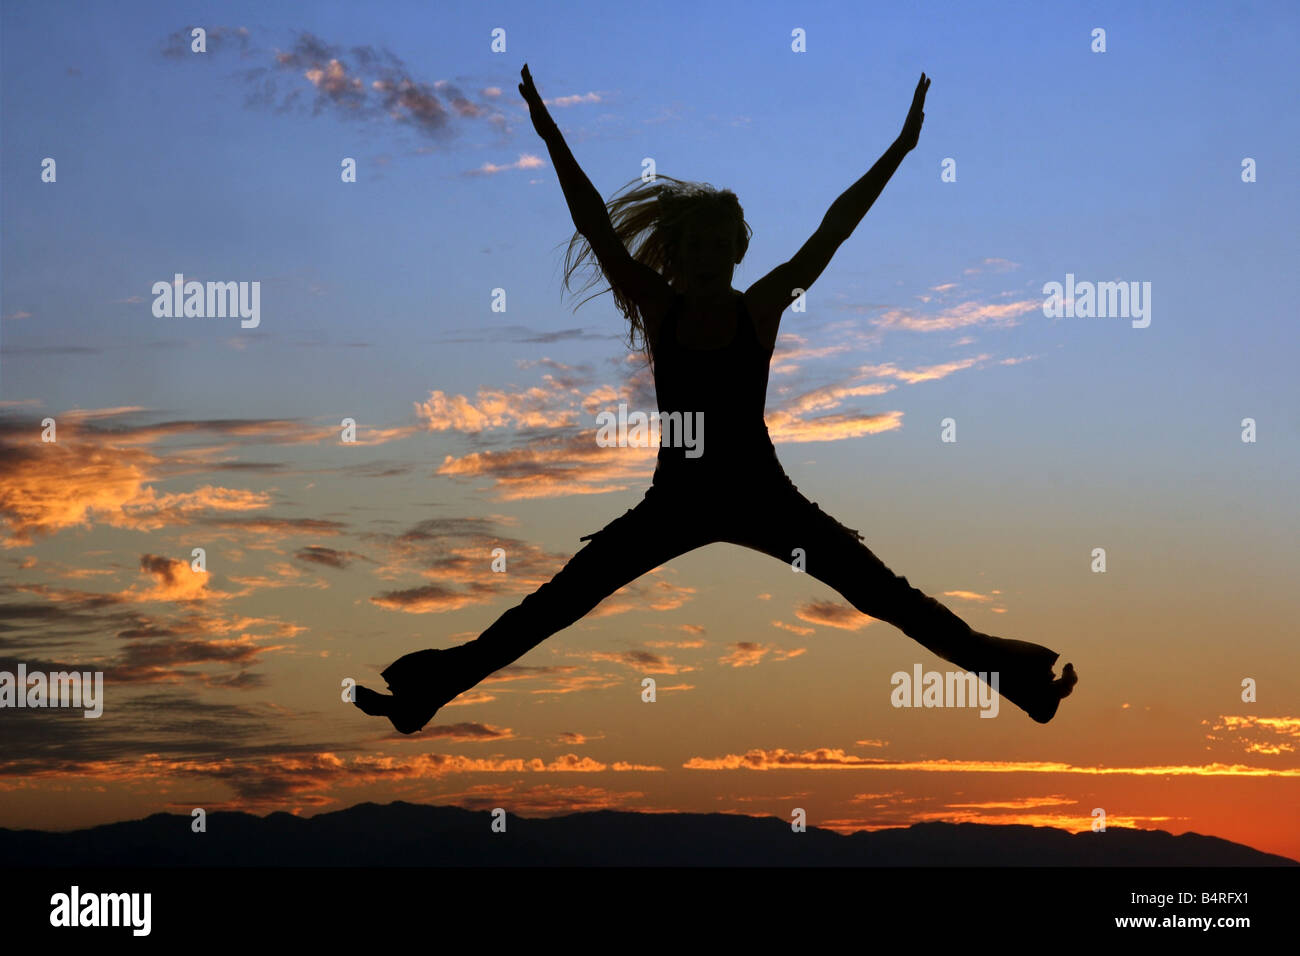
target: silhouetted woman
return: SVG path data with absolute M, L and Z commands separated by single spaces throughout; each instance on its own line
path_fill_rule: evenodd
M 779 464 L 763 418 L 768 372 L 781 314 L 820 274 L 869 209 L 905 156 L 917 144 L 929 80 L 922 74 L 901 134 L 874 166 L 831 205 L 820 226 L 794 257 L 741 293 L 731 287 L 733 271 L 746 252 L 750 232 L 735 194 L 662 176 L 606 203 L 576 163 L 524 66 L 520 87 L 536 130 L 546 143 L 577 229 L 566 260 L 565 286 L 582 260 L 592 255 L 631 327 L 630 344 L 644 349 L 650 361 L 661 415 L 702 413 L 707 437 L 697 458 L 680 442 L 662 441 L 652 483 L 639 504 L 599 531 L 555 577 L 502 616 L 475 640 L 453 648 L 417 651 L 401 658 L 382 672 L 392 696 L 356 687 L 356 704 L 368 714 L 387 716 L 401 733 L 422 729 L 443 705 L 591 611 L 603 599 L 641 575 L 694 548 L 720 541 L 746 546 L 789 563 L 800 548 L 807 572 L 838 591 L 859 611 L 894 625 L 934 653 L 967 671 L 999 673 L 999 692 L 1042 724 L 1050 720 L 1077 679 L 1068 663 L 1059 679 L 1052 673 L 1058 654 L 1044 647 L 977 633 L 952 612 L 889 570 L 862 542 L 860 535 L 836 522 L 797 490 Z

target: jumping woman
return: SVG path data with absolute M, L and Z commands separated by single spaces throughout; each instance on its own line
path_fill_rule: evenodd
M 801 548 L 807 572 L 836 590 L 859 611 L 895 626 L 929 650 L 966 671 L 1000 674 L 998 692 L 1040 723 L 1049 722 L 1078 679 L 1071 664 L 1054 676 L 1057 653 L 1039 645 L 982 634 L 885 566 L 854 532 L 835 521 L 798 491 L 779 464 L 763 418 L 769 369 L 782 312 L 817 279 L 872 205 L 907 153 L 917 145 L 929 80 L 922 74 L 900 135 L 869 171 L 833 203 L 820 226 L 794 257 L 740 293 L 731 287 L 733 272 L 748 248 L 750 231 L 735 193 L 660 176 L 605 204 L 572 155 L 524 65 L 519 86 L 537 132 L 547 145 L 577 231 L 567 250 L 565 286 L 581 261 L 592 255 L 630 327 L 629 344 L 644 351 L 652 369 L 661 421 L 702 413 L 709 432 L 704 455 L 688 456 L 686 447 L 661 441 L 652 482 L 640 503 L 596 533 L 554 578 L 505 613 L 476 639 L 452 648 L 423 650 L 405 655 L 382 672 L 391 695 L 356 686 L 354 703 L 367 714 L 385 716 L 404 735 L 420 731 L 444 705 L 590 612 L 608 595 L 675 557 L 716 541 L 746 546 L 788 563 Z

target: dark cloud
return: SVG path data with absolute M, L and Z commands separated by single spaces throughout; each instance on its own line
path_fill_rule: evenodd
M 423 613 L 454 610 L 469 604 L 485 603 L 498 595 L 496 590 L 477 583 L 473 583 L 462 589 L 456 589 L 433 584 L 406 589 L 385 591 L 371 598 L 372 603 L 389 609 Z
M 497 740 L 509 739 L 514 736 L 511 728 L 497 728 L 492 726 L 474 722 L 465 722 L 449 725 L 439 725 L 428 728 L 422 733 L 422 737 L 445 738 L 468 741 Z
M 294 553 L 297 560 L 339 569 L 346 568 L 353 559 L 365 559 L 362 555 L 350 551 L 333 549 L 322 546 L 307 546 Z
M 275 743 L 274 726 L 280 718 L 267 707 L 204 703 L 191 693 L 153 692 L 122 698 L 106 680 L 104 710 L 101 718 L 85 719 L 80 711 L 69 709 L 16 709 L 4 712 L 7 728 L 5 749 L 0 759 L 0 777 L 72 771 L 77 765 L 147 754 L 197 758 L 232 757 L 285 748 L 282 742 Z M 31 661 L 28 670 L 40 669 Z
M 388 462 L 373 462 L 342 467 L 334 470 L 340 474 L 353 475 L 359 477 L 378 478 L 402 476 L 411 473 L 415 467 L 409 464 Z
M 205 464 L 205 470 L 216 472 L 234 472 L 265 473 L 281 471 L 286 467 L 283 463 L 275 462 L 219 462 Z
M 96 347 L 80 346 L 39 346 L 23 347 L 5 346 L 0 348 L 0 354 L 7 355 L 98 355 L 103 353 L 104 349 Z
M 563 563 L 563 556 L 543 551 L 527 541 L 501 534 L 498 524 L 490 519 L 473 517 L 428 518 L 397 534 L 369 534 L 364 537 L 389 553 L 381 572 L 390 577 L 403 573 L 417 574 L 431 582 L 412 587 L 387 590 L 370 598 L 376 606 L 413 613 L 441 612 L 491 602 L 507 594 L 528 593 L 545 583 Z M 504 550 L 506 572 L 494 571 L 495 549 Z
M 346 530 L 347 524 L 325 519 L 259 517 L 249 518 L 234 518 L 210 519 L 202 522 L 207 525 L 232 530 L 249 531 L 275 535 L 306 534 L 319 534 L 330 535 L 339 534 Z
M 0 625 L 7 634 L 0 668 L 12 671 L 21 660 L 33 671 L 86 670 L 90 659 L 113 685 L 192 681 L 210 687 L 246 689 L 263 685 L 263 676 L 253 670 L 262 657 L 283 647 L 301 628 L 273 617 L 228 616 L 205 608 L 193 588 L 187 563 L 147 554 L 140 559 L 140 570 L 156 583 L 151 592 L 129 590 L 115 594 L 101 594 L 35 584 L 0 589 Z M 138 602 L 144 597 L 164 601 L 165 614 L 141 613 Z M 46 598 L 45 605 L 9 599 L 21 592 Z M 105 654 L 102 638 L 112 634 L 116 640 Z M 63 656 L 61 660 L 48 660 L 54 652 Z
M 564 341 L 577 340 L 621 340 L 623 336 L 611 333 L 597 333 L 578 328 L 550 331 L 541 331 L 522 326 L 503 326 L 460 330 L 452 329 L 449 337 L 434 339 L 434 344 L 446 344 L 488 342 L 513 342 L 529 344 L 551 344 Z
M 346 779 L 346 768 L 334 753 L 356 749 L 348 745 L 326 741 L 293 742 L 288 739 L 289 724 L 312 716 L 288 717 L 281 710 L 265 704 L 247 706 L 201 702 L 194 694 L 161 691 L 125 696 L 114 692 L 106 682 L 104 715 L 87 720 L 79 710 L 53 709 L 6 711 L 5 748 L 0 754 L 0 789 L 8 789 L 10 780 L 29 787 L 45 778 L 65 786 L 71 776 L 150 785 L 158 780 L 223 783 L 234 791 L 238 803 L 273 802 Z M 299 797 L 299 803 L 317 804 L 333 802 L 331 797 Z
M 331 44 L 309 32 L 299 32 L 288 49 L 250 50 L 248 30 L 217 27 L 208 29 L 208 55 L 237 47 L 241 59 L 261 59 L 265 65 L 248 68 L 240 74 L 248 87 L 245 102 L 246 107 L 284 113 L 308 106 L 313 115 L 330 114 L 338 118 L 396 124 L 407 127 L 429 138 L 442 139 L 450 136 L 455 119 L 484 119 L 498 129 L 504 128 L 504 116 L 495 105 L 475 103 L 459 88 L 448 81 L 425 82 L 416 78 L 406 62 L 388 50 L 365 45 L 349 47 Z M 169 35 L 161 51 L 167 57 L 178 61 L 190 55 L 190 27 Z
M 141 555 L 140 564 L 140 570 L 154 575 L 162 585 L 175 585 L 178 580 L 178 572 L 183 571 L 189 572 L 189 566 L 186 562 L 152 554 Z

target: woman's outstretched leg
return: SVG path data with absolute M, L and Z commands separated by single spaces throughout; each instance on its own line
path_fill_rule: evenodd
M 711 540 L 704 525 L 659 496 L 651 495 L 596 534 L 557 575 L 499 618 L 475 640 L 452 648 L 417 651 L 399 659 L 382 673 L 393 695 L 380 694 L 358 685 L 355 702 L 365 713 L 389 717 L 398 731 L 409 734 L 422 729 L 441 707 L 499 669 L 510 664 L 550 636 L 582 618 L 609 595 L 654 568 Z
M 834 520 L 792 486 L 763 497 L 761 509 L 741 531 L 732 531 L 723 539 L 763 552 L 789 564 L 795 548 L 803 549 L 806 571 L 835 589 L 859 611 L 894 625 L 926 648 L 967 671 L 999 674 L 998 692 L 1042 724 L 1054 717 L 1059 701 L 1070 693 L 1077 678 L 1070 663 L 1058 679 L 1052 671 L 1059 654 L 1040 645 L 978 633 L 939 601 L 912 587 L 904 576 L 894 574 L 860 539 L 859 535 Z

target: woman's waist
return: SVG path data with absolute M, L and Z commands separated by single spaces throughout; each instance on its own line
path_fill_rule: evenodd
M 661 472 L 689 477 L 720 473 L 731 474 L 761 473 L 784 474 L 776 455 L 775 448 L 765 429 L 742 441 L 735 433 L 722 438 L 715 435 L 693 443 L 673 445 L 661 440 L 657 456 L 657 474 Z
M 701 380 L 664 386 L 656 384 L 655 399 L 660 415 L 704 415 L 710 417 L 733 417 L 743 420 L 761 419 L 766 405 L 766 383 L 757 381 L 746 383 L 710 380 L 703 378 L 708 373 L 700 373 Z
M 674 414 L 661 414 L 658 431 L 659 458 L 669 457 L 702 460 L 709 458 L 763 458 L 775 454 L 765 421 L 761 418 L 720 415 L 700 412 L 678 416 Z

